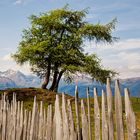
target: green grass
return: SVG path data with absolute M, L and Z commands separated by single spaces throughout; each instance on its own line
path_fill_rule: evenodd
M 6 94 L 7 94 L 10 101 L 12 98 L 12 93 L 15 92 L 17 96 L 17 100 L 22 101 L 24 101 L 24 108 L 28 109 L 26 110 L 31 110 L 33 105 L 34 96 L 36 96 L 38 102 L 43 101 L 44 105 L 44 106 L 47 110 L 47 106 L 50 104 L 52 104 L 54 108 L 54 104 L 56 93 L 48 91 L 48 90 L 39 89 L 35 88 L 25 88 L 23 89 L 10 89 L 5 91 L 5 95 Z M 131 101 L 132 103 L 133 109 L 135 113 L 137 121 L 138 135 L 138 139 L 140 139 L 140 98 L 131 97 Z M 92 132 L 94 132 L 94 99 L 92 98 L 90 99 L 91 107 L 91 122 Z M 74 122 L 76 123 L 75 106 L 74 97 L 67 95 L 66 94 L 66 99 L 70 99 L 72 103 L 72 109 L 74 118 Z M 124 126 L 125 132 L 125 136 L 127 140 L 127 132 L 125 119 L 124 102 L 124 97 L 122 97 L 123 109 Z M 86 99 L 83 99 L 85 104 L 86 112 L 87 110 L 87 108 Z M 101 97 L 98 97 L 98 99 L 101 106 Z M 0 91 L 0 93 L 3 93 L 4 91 Z M 61 99 L 61 94 L 59 94 L 60 96 Z M 94 137 L 94 133 L 92 133 L 93 135 Z M 114 117 L 115 119 L 115 114 Z

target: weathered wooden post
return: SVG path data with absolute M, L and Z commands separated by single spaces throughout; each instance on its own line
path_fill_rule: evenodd
M 90 103 L 89 90 L 89 86 L 87 89 L 87 98 L 88 112 L 88 128 L 89 132 L 88 130 L 89 134 L 89 140 L 92 140 L 91 128 L 91 124 L 90 113 Z
M 127 88 L 125 88 L 124 92 L 125 90 L 125 106 L 126 120 L 127 129 L 128 135 L 127 133 L 128 137 L 128 140 L 137 140 L 137 135 L 136 120 L 135 115 L 132 108 L 131 102 L 129 96 L 129 92 Z
M 56 140 L 63 140 L 63 129 L 62 120 L 60 108 L 59 99 L 59 95 L 56 95 L 55 108 L 54 118 L 53 123 L 53 139 Z
M 114 140 L 114 131 L 113 116 L 113 106 L 112 93 L 111 89 L 110 80 L 111 79 L 107 78 L 107 83 L 106 87 L 107 95 L 107 99 L 108 113 L 108 126 L 109 136 L 109 140 Z
M 95 87 L 94 89 L 94 115 L 95 125 L 94 129 L 95 127 L 95 140 L 100 140 L 101 139 L 100 134 L 100 111 L 99 104 L 97 96 L 97 91 Z
M 108 125 L 106 115 L 106 111 L 105 107 L 106 103 L 106 99 L 104 91 L 102 89 L 102 140 L 108 140 Z
M 46 119 L 47 121 L 46 113 L 46 109 L 44 108 L 43 121 L 43 125 L 44 123 L 43 128 L 43 133 L 42 131 L 43 135 L 44 140 L 45 140 L 46 131 L 47 127 L 46 128 L 47 124 L 47 123 Z M 52 122 L 51 121 L 51 123 L 52 123 Z
M 68 114 L 69 122 L 70 136 L 70 140 L 77 140 L 77 136 L 75 131 L 74 124 L 73 116 L 72 112 L 70 99 L 68 99 Z
M 79 108 L 79 101 L 78 92 L 78 88 L 76 84 L 75 91 L 75 108 L 77 121 L 77 128 L 78 140 L 81 140 L 81 136 L 80 125 L 80 121 Z
M 33 140 L 39 139 L 38 138 L 39 134 L 38 136 L 39 132 L 39 105 L 36 101 L 36 107 L 35 114 L 35 118 L 33 132 Z
M 62 95 L 62 116 L 63 122 L 62 120 L 63 124 L 63 140 L 69 140 L 69 136 L 70 138 L 69 133 L 69 129 L 68 118 L 66 110 L 66 102 L 64 92 Z
M 116 136 L 117 140 L 124 140 L 124 136 L 123 121 L 122 106 L 121 94 L 120 91 L 119 82 L 120 81 L 116 80 L 115 85 L 115 108 L 116 122 Z
M 85 140 L 89 140 L 89 136 L 88 127 L 88 123 L 86 114 L 83 100 L 81 100 L 81 111 L 82 125 L 82 139 Z
M 53 132 L 52 134 L 53 130 L 52 117 L 52 105 L 50 105 L 48 106 L 47 115 L 47 126 L 46 131 L 45 140 L 52 140 L 52 136 Z
M 4 96 L 3 101 L 3 105 L 2 118 L 2 140 L 5 140 L 6 136 L 6 107 L 5 94 L 4 94 L 3 98 Z
M 19 132 L 18 130 L 19 135 L 19 139 L 20 139 L 24 136 L 22 135 L 23 129 L 23 118 L 24 120 L 23 115 L 23 101 L 21 101 L 20 110 L 19 124 Z
M 44 126 L 43 121 L 43 102 L 41 100 L 40 104 L 40 108 L 39 119 L 39 129 L 38 136 L 38 140 L 42 140 L 43 138 L 43 124 Z
M 34 130 L 33 132 L 34 128 L 35 122 L 36 108 L 36 95 L 34 98 L 34 102 L 32 112 L 31 124 L 30 133 L 30 140 L 33 140 Z
M 30 135 L 31 123 L 31 116 L 32 114 L 30 110 L 28 114 L 28 118 L 27 131 L 27 140 L 30 140 Z
M 24 115 L 23 128 L 23 140 L 27 140 L 27 110 L 24 110 Z

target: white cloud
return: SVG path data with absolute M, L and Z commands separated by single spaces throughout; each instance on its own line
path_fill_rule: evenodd
M 120 51 L 135 49 L 140 49 L 140 39 L 126 39 L 128 40 L 124 40 L 116 42 L 112 44 L 107 44 L 101 43 L 97 44 L 97 43 L 90 41 L 92 42 L 87 42 L 85 43 L 86 47 L 85 46 L 85 51 L 90 52 L 94 50 L 102 51 L 105 50 L 114 51 L 112 50 L 117 51 L 121 50 Z
M 18 70 L 22 72 L 27 74 L 31 74 L 32 72 L 31 73 L 29 64 L 25 64 L 22 66 L 15 64 L 13 68 L 13 70 Z
M 118 29 L 117 27 L 117 31 L 124 31 L 129 30 L 140 29 L 139 23 L 132 22 L 134 23 L 129 23 L 125 24 L 127 23 L 122 24 L 124 23 L 119 24 Z
M 130 63 L 133 62 L 131 63 L 136 62 L 140 62 L 140 56 L 137 52 L 133 53 L 129 52 L 130 53 L 122 52 L 117 55 L 123 60 L 126 61 L 127 59 L 128 63 Z
M 15 0 L 15 2 L 13 4 L 15 5 L 26 4 L 33 1 L 34 0 Z
M 15 5 L 20 4 L 24 1 L 22 0 L 16 0 L 14 3 Z
M 133 72 L 136 74 L 140 74 L 140 57 L 139 53 L 135 53 L 137 52 L 133 53 L 129 52 L 130 53 L 123 53 L 125 52 L 118 54 L 118 55 L 123 63 L 126 63 L 124 64 L 128 66 L 127 67 L 128 71 Z
M 13 58 L 11 58 L 11 54 L 7 54 L 1 59 L 4 61 L 9 61 Z
M 113 69 L 119 72 L 121 78 L 134 77 L 140 76 L 140 39 L 127 39 L 129 40 L 125 40 L 117 42 L 111 45 L 98 44 L 92 43 L 94 42 L 88 43 L 86 43 L 86 47 L 85 48 L 86 52 L 91 53 L 97 53 L 98 57 L 102 59 L 102 63 L 105 67 Z
M 22 72 L 27 74 L 31 73 L 29 64 L 24 64 L 26 65 L 21 66 L 17 64 L 16 63 L 11 57 L 11 54 L 8 54 L 4 55 L 4 56 L 0 58 L 0 71 L 4 71 L 8 69 L 18 70 L 22 71 Z
M 14 4 L 13 2 L 14 5 L 27 4 L 27 3 L 33 1 L 31 0 L 15 0 Z
M 134 71 L 139 73 L 140 71 L 140 64 L 136 65 L 134 65 L 129 67 L 130 70 Z

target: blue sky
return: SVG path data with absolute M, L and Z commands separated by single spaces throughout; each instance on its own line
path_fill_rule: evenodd
M 91 53 L 96 53 L 102 59 L 102 63 L 105 67 L 113 69 L 119 72 L 121 78 L 137 77 L 140 76 L 140 0 L 119 0 L 113 1 L 115 0 L 0 0 L 0 71 L 2 71 L 11 68 L 20 70 L 26 73 L 30 73 L 28 64 L 22 67 L 18 65 L 10 58 L 10 54 L 15 52 L 21 39 L 22 30 L 30 26 L 29 22 L 28 17 L 33 14 L 37 14 L 54 9 L 63 7 L 65 4 L 69 4 L 72 9 L 80 10 L 89 7 L 89 13 L 87 16 L 86 20 L 90 22 L 95 24 L 99 22 L 103 24 L 107 23 L 113 19 L 113 18 L 117 18 L 118 22 L 116 26 L 116 30 L 113 33 L 113 35 L 120 38 L 117 42 L 111 45 L 100 44 L 96 44 L 93 42 L 85 42 L 86 48 L 85 46 L 85 51 Z

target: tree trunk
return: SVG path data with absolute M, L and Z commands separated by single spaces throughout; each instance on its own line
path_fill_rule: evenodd
M 55 86 L 57 81 L 58 74 L 58 70 L 55 70 L 54 72 L 52 84 L 50 88 L 50 90 L 54 91 Z
M 47 86 L 49 82 L 49 79 L 46 77 L 48 76 L 46 76 L 44 81 L 41 87 L 42 89 L 46 89 Z
M 54 91 L 57 92 L 58 90 L 59 83 L 64 72 L 65 71 L 60 71 L 57 81 L 55 86 Z
M 49 61 L 48 65 L 47 72 L 46 72 L 44 81 L 41 87 L 42 89 L 46 89 L 47 86 L 49 82 L 50 75 L 51 67 L 51 63 Z

